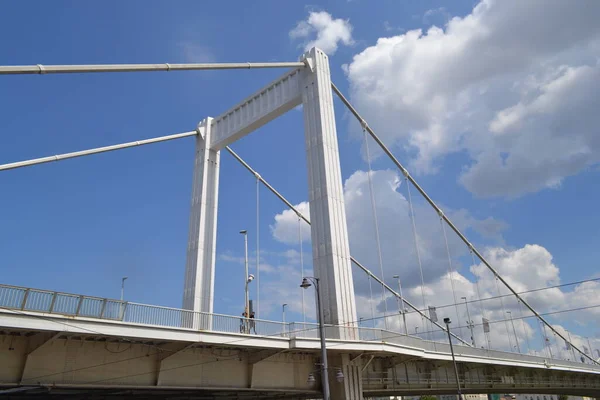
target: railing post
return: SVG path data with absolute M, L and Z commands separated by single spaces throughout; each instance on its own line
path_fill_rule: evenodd
M 25 292 L 21 305 L 20 309 L 23 310 L 24 310 L 30 291 L 30 289 L 26 289 Z
M 81 307 L 84 299 L 84 296 L 82 295 L 79 296 L 79 301 L 76 309 L 75 316 L 78 316 L 80 312 Z
M 104 314 L 107 302 L 107 298 L 103 299 L 102 305 L 99 317 L 100 318 L 102 319 Z
M 50 306 L 48 312 L 51 313 L 53 312 L 54 307 L 57 296 L 57 292 L 54 292 L 53 295 Z

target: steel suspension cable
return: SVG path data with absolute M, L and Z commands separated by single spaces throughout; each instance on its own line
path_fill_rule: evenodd
M 569 282 L 561 284 L 527 290 L 518 292 L 519 295 L 522 295 L 542 291 L 563 287 L 577 285 L 583 283 L 600 281 L 600 278 L 591 278 L 591 279 Z M 484 303 L 490 300 L 500 299 L 500 297 L 505 298 L 514 296 L 511 294 L 503 294 L 500 296 L 493 296 L 482 298 L 482 300 Z M 445 308 L 454 306 L 454 303 L 451 303 L 435 307 L 438 309 Z M 479 300 L 470 300 L 466 303 L 475 303 L 479 302 Z M 536 317 L 533 313 L 531 317 Z M 410 313 L 414 311 L 409 311 Z
M 476 289 L 480 306 L 480 307 L 482 314 L 482 318 L 484 318 L 489 321 L 489 319 L 487 316 L 487 311 L 485 307 L 481 296 L 480 287 L 480 279 L 479 275 L 476 275 Z M 488 344 L 488 349 L 491 350 L 491 341 L 489 336 L 489 332 L 484 331 L 484 337 L 486 338 L 487 346 Z M 473 266 L 475 266 L 475 262 L 474 255 L 471 249 L 469 249 L 471 255 L 472 261 Z
M 448 261 L 448 274 L 451 285 L 453 295 L 454 303 L 457 319 L 457 321 L 460 321 L 460 316 L 458 308 L 458 302 L 456 296 L 454 277 L 454 270 L 452 262 L 452 258 L 450 252 L 446 231 L 443 219 L 440 214 L 440 224 L 442 229 Z M 463 336 L 463 332 L 459 324 L 459 330 L 461 338 Z
M 371 279 L 371 275 L 369 274 L 366 276 L 368 277 L 369 289 L 370 294 L 369 303 L 370 307 L 371 317 L 373 328 L 375 328 L 375 319 L 374 315 L 373 298 L 372 284 Z
M 472 249 L 475 254 L 490 271 L 497 276 L 500 281 L 518 298 L 522 301 L 525 306 L 549 328 L 554 332 L 558 334 L 562 339 L 567 340 L 564 336 L 556 331 L 549 322 L 544 319 L 531 305 L 518 295 L 518 294 L 506 280 L 499 275 L 495 269 L 479 251 L 471 244 L 467 238 L 446 215 L 442 216 L 448 225 L 468 247 Z M 402 172 L 410 181 L 429 204 L 433 207 L 436 212 L 440 213 L 441 209 L 431 198 L 412 176 L 408 172 L 388 148 L 368 125 L 366 127 L 367 131 L 384 152 L 390 159 Z M 332 88 L 334 92 L 342 102 L 355 117 L 360 122 L 365 120 L 357 111 L 336 86 L 332 83 Z M 576 346 L 574 346 L 577 351 L 594 363 L 600 365 L 600 363 L 589 356 Z
M 527 352 L 529 353 L 531 349 L 527 330 L 526 329 L 526 324 L 527 326 L 529 325 L 525 323 L 525 318 L 526 318 L 523 310 L 521 302 L 517 299 L 517 301 L 519 308 L 521 317 L 521 321 L 523 330 L 526 340 L 527 348 Z
M 410 189 L 410 185 L 406 176 L 405 175 L 405 179 L 407 190 L 407 194 L 409 202 L 409 211 L 414 244 L 415 246 L 415 252 L 419 269 L 421 284 L 421 294 L 423 305 L 423 312 L 426 312 L 427 308 L 424 289 L 424 277 L 422 263 L 420 253 L 418 240 L 418 236 L 416 228 L 414 209 L 412 201 L 412 197 Z M 426 323 L 422 316 L 421 318 L 424 330 L 428 331 L 433 327 L 426 328 Z M 427 337 L 430 338 L 429 334 Z
M 75 73 L 123 72 L 143 72 L 160 71 L 205 70 L 234 69 L 280 68 L 298 68 L 307 66 L 304 62 L 278 62 L 256 63 L 244 62 L 246 63 L 196 63 L 174 64 L 169 63 L 149 64 L 106 64 L 84 65 L 42 65 L 42 64 L 23 66 L 0 66 L 0 75 L 13 74 L 38 74 Z
M 382 281 L 354 257 L 350 255 L 350 261 L 376 281 L 384 286 L 391 294 L 397 298 L 401 298 L 404 303 L 410 308 L 418 313 L 444 332 L 448 332 L 445 327 L 437 322 L 432 320 L 409 301 L 402 297 L 392 288 L 384 282 Z M 291 210 L 294 212 L 308 224 L 311 224 L 310 220 L 305 216 L 299 210 L 271 185 L 263 178 L 259 174 L 259 178 L 262 183 Z M 228 146 L 224 148 L 243 166 L 251 173 L 255 175 L 256 171 L 236 153 Z M 453 333 L 449 332 L 451 336 L 455 338 L 467 346 L 472 347 L 472 345 Z
M 156 143 L 178 139 L 198 135 L 198 130 L 165 136 L 125 143 L 86 150 L 67 153 L 45 157 L 16 162 L 0 165 L 0 171 L 14 169 L 62 160 L 107 152 L 134 147 Z
M 372 179 L 372 167 L 368 142 L 368 137 L 367 137 L 365 124 L 363 124 L 363 132 L 368 169 L 368 180 L 372 212 L 374 222 L 374 226 L 376 241 L 378 255 L 378 259 L 382 282 L 385 281 L 380 236 L 375 197 Z M 387 318 L 388 310 L 387 305 L 387 301 L 385 297 L 385 288 L 382 284 L 382 301 L 384 304 L 384 325 L 386 330 L 388 329 Z
M 260 248 L 259 244 L 260 232 L 259 218 L 260 204 L 259 200 L 260 186 L 260 180 L 258 174 L 256 176 L 256 281 L 257 301 L 256 318 L 260 320 Z
M 503 317 L 507 316 L 506 315 L 506 311 L 503 299 L 501 295 L 500 289 L 497 276 L 494 278 L 496 286 L 498 297 L 501 303 L 502 313 L 503 311 Z M 513 349 L 512 340 L 510 336 L 510 330 L 508 324 L 508 322 L 505 318 L 504 322 L 505 322 L 506 331 L 510 347 L 511 351 Z

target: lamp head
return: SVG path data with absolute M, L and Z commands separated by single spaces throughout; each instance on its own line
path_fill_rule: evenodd
M 301 288 L 306 289 L 310 287 L 312 285 L 307 278 L 303 278 L 302 282 L 300 286 Z
M 254 280 L 255 276 L 253 274 L 249 274 L 247 280 L 248 283 L 252 282 Z
M 399 275 L 393 275 L 394 280 L 395 279 L 398 279 L 399 277 Z
M 451 322 L 450 318 L 444 318 L 443 320 L 445 324 L 450 324 Z
M 245 235 L 247 234 L 247 230 L 242 230 L 238 233 Z

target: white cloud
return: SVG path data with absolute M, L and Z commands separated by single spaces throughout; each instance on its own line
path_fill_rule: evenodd
M 440 21 L 444 23 L 444 24 L 448 22 L 451 16 L 448 12 L 444 7 L 440 7 L 435 9 L 428 9 L 424 14 L 422 19 L 424 24 L 431 24 L 436 21 Z
M 429 206 L 413 196 L 419 246 L 425 278 L 425 304 L 439 306 L 437 314 L 440 320 L 447 316 L 454 320 L 454 332 L 469 341 L 470 334 L 465 326 L 468 316 L 465 305 L 442 307 L 464 297 L 471 301 L 479 299 L 478 289 L 475 279 L 479 278 L 479 292 L 484 299 L 510 293 L 501 284 L 499 293 L 494 277 L 484 265 L 473 263 L 467 249 L 447 228 L 450 251 L 455 271 L 449 275 L 447 254 L 438 216 L 430 210 Z M 397 282 L 391 276 L 400 274 L 405 297 L 419 308 L 423 304 L 408 203 L 398 174 L 390 170 L 373 171 L 372 179 L 375 192 L 384 266 L 384 280 L 394 288 Z M 444 210 L 458 227 L 473 237 L 497 241 L 500 245 L 482 246 L 483 254 L 516 291 L 525 291 L 560 284 L 560 269 L 554 264 L 552 254 L 542 246 L 533 244 L 514 249 L 498 246 L 503 244 L 502 231 L 507 227 L 504 222 L 491 218 L 477 219 L 465 210 Z M 469 315 L 475 323 L 475 340 L 479 346 L 487 345 L 481 325 L 483 314 L 492 322 L 490 339 L 494 348 L 508 349 L 515 345 L 514 334 L 515 330 L 522 351 L 527 351 L 527 340 L 539 351 L 540 335 L 538 326 L 532 318 L 521 322 L 520 317 L 525 309 L 512 296 L 485 301 L 482 309 L 480 301 L 469 303 Z M 344 182 L 344 198 L 346 209 L 351 253 L 376 275 L 380 276 L 374 232 L 367 172 L 357 171 Z M 600 292 L 600 283 L 589 282 L 564 290 L 557 288 L 525 294 L 524 299 L 540 312 L 551 312 L 597 304 Z M 374 281 L 370 283 L 363 272 L 353 268 L 358 317 L 371 318 L 371 304 L 376 317 L 382 316 L 385 308 L 381 295 L 381 286 Z M 297 217 L 293 212 L 284 211 L 276 215 L 271 230 L 277 241 L 297 246 Z M 600 307 L 577 312 L 553 315 L 550 321 L 574 321 L 582 325 L 588 325 L 600 317 Z M 401 329 L 396 299 L 386 295 L 389 328 Z M 408 314 L 409 331 L 414 334 L 416 326 L 422 333 L 432 328 L 415 313 Z M 290 284 L 288 291 L 294 291 L 299 276 L 295 275 Z M 505 311 L 511 311 L 515 324 L 514 330 Z M 298 256 L 296 251 L 284 252 L 292 259 Z M 384 320 L 376 320 L 376 327 L 384 327 Z M 308 210 L 308 203 L 301 203 L 302 211 Z M 282 287 L 276 287 L 273 294 L 281 294 Z M 307 229 L 303 234 L 308 240 L 311 232 Z M 365 321 L 362 326 L 371 326 L 371 321 Z M 442 339 L 440 331 L 435 338 Z M 371 288 L 373 293 L 373 303 L 370 294 Z
M 338 19 L 333 19 L 331 15 L 324 11 L 319 12 L 310 12 L 306 21 L 300 21 L 295 28 L 290 31 L 289 35 L 291 39 L 301 39 L 305 41 L 303 49 L 307 50 L 313 47 L 318 47 L 326 53 L 332 55 L 336 52 L 340 43 L 347 46 L 354 44 L 352 37 L 352 26 L 348 20 Z M 307 39 L 316 34 L 316 38 L 312 40 Z
M 282 213 L 275 216 L 275 223 L 270 226 L 273 237 L 277 240 L 283 243 L 296 245 L 299 244 L 299 233 L 304 242 L 309 242 L 308 246 L 304 247 L 310 247 L 310 226 L 302 220 L 300 220 L 295 212 L 291 210 L 284 210 Z M 309 219 L 310 211 L 308 202 L 303 202 L 295 206 L 302 215 Z
M 600 46 L 599 2 L 590 0 L 575 5 L 560 0 L 504 1 L 482 0 L 468 16 L 451 18 L 444 29 L 433 26 L 426 31 L 413 30 L 401 35 L 379 38 L 376 44 L 355 55 L 347 70 L 352 100 L 366 119 L 386 142 L 406 149 L 412 158 L 412 167 L 420 173 L 435 173 L 448 153 L 463 152 L 467 156 L 460 182 L 477 196 L 517 196 L 542 189 L 559 187 L 562 180 L 600 161 L 600 114 L 594 111 L 600 108 L 600 67 L 597 56 Z

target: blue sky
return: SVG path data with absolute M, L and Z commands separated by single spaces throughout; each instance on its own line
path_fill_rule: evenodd
M 413 124 L 409 99 L 404 108 L 390 109 L 394 99 L 417 92 L 422 87 L 402 87 L 402 73 L 407 67 L 397 60 L 381 72 L 385 106 L 375 109 L 364 102 L 374 94 L 361 80 L 379 70 L 360 61 L 383 49 L 377 39 L 403 36 L 405 32 L 439 25 L 444 35 L 431 32 L 426 40 L 464 38 L 464 27 L 447 25 L 450 17 L 470 17 L 485 22 L 485 15 L 504 15 L 500 7 L 489 6 L 488 14 L 473 12 L 474 1 L 438 2 L 381 1 L 376 3 L 356 0 L 303 4 L 299 2 L 214 3 L 141 1 L 92 3 L 74 2 L 36 3 L 16 2 L 4 4 L 0 19 L 0 65 L 262 61 L 296 61 L 312 37 L 291 39 L 289 32 L 313 12 L 324 12 L 351 25 L 351 45 L 340 44 L 331 58 L 332 79 L 358 105 L 369 121 L 414 173 L 432 197 L 449 210 L 465 209 L 474 221 L 491 217 L 507 226 L 496 238 L 486 238 L 470 225 L 466 226 L 478 246 L 501 246 L 510 251 L 532 244 L 543 246 L 552 256 L 562 283 L 596 276 L 600 218 L 594 207 L 598 198 L 598 147 L 589 146 L 587 160 L 575 167 L 557 162 L 544 166 L 551 157 L 536 161 L 542 172 L 526 164 L 523 171 L 532 171 L 531 182 L 548 182 L 544 171 L 565 169 L 559 185 L 504 185 L 506 193 L 475 185 L 476 179 L 462 178 L 477 160 L 483 160 L 492 145 L 482 139 L 493 129 L 479 130 L 479 120 L 442 119 L 445 137 L 455 141 L 441 149 L 414 143 L 421 138 L 436 135 L 432 125 Z M 118 298 L 121 276 L 129 276 L 125 296 L 132 301 L 177 307 L 181 305 L 194 146 L 192 138 L 177 141 L 0 173 L 0 268 L 2 283 Z M 192 130 L 203 117 L 218 115 L 284 71 L 243 71 L 7 76 L 0 77 L 0 141 L 0 164 L 15 161 Z M 238 315 L 242 298 L 243 267 L 231 259 L 242 255 L 243 243 L 238 230 L 249 229 L 251 252 L 255 241 L 255 180 L 227 154 L 222 155 L 215 312 Z M 295 110 L 231 146 L 295 204 L 306 200 L 307 187 L 301 111 Z M 283 211 L 282 203 L 262 189 L 260 241 L 265 265 L 298 268 L 297 260 L 288 260 L 282 253 L 299 246 L 274 238 L 270 226 L 277 228 L 274 217 Z M 358 126 L 337 102 L 336 109 L 343 176 L 345 180 L 366 167 Z M 516 99 L 512 92 L 502 106 L 492 106 L 491 97 L 471 98 L 463 108 L 442 110 L 446 114 L 485 115 L 520 104 L 518 110 L 527 110 L 529 98 Z M 584 43 L 599 36 L 592 30 L 574 36 L 580 41 L 547 50 L 537 58 L 557 59 L 569 52 L 584 65 L 587 55 Z M 503 79 L 523 83 L 521 76 L 537 76 L 538 71 L 500 59 L 496 62 L 506 62 L 510 77 L 487 76 L 485 93 L 499 93 Z M 469 83 L 451 93 L 433 93 L 424 107 L 438 123 L 436 97 L 455 103 L 474 87 Z M 553 130 L 553 121 L 524 120 L 522 131 Z M 388 161 L 378 156 L 372 167 L 377 170 L 393 168 Z M 598 327 L 572 324 L 572 328 L 593 335 Z M 264 284 L 277 282 L 278 274 L 263 273 Z M 264 317 L 280 318 L 279 308 L 272 306 Z M 462 253 L 460 272 L 472 277 Z M 518 152 L 501 144 L 498 151 L 510 155 Z M 459 53 L 455 58 L 443 60 L 451 71 Z M 569 117 L 577 118 L 580 109 L 571 106 Z M 483 60 L 471 60 L 467 68 L 477 68 Z M 428 58 L 434 65 L 443 47 Z M 529 288 L 544 286 L 547 282 L 528 282 Z M 472 74 L 473 83 L 483 81 L 482 75 Z M 517 169 L 510 171 L 516 181 L 521 175 Z M 464 78 L 450 75 L 447 81 L 459 81 Z M 423 38 L 414 44 L 426 50 Z M 490 174 L 488 182 L 504 179 Z M 291 319 L 302 318 L 293 309 Z M 510 39 L 501 43 L 511 49 Z M 425 152 L 433 154 L 423 162 Z

